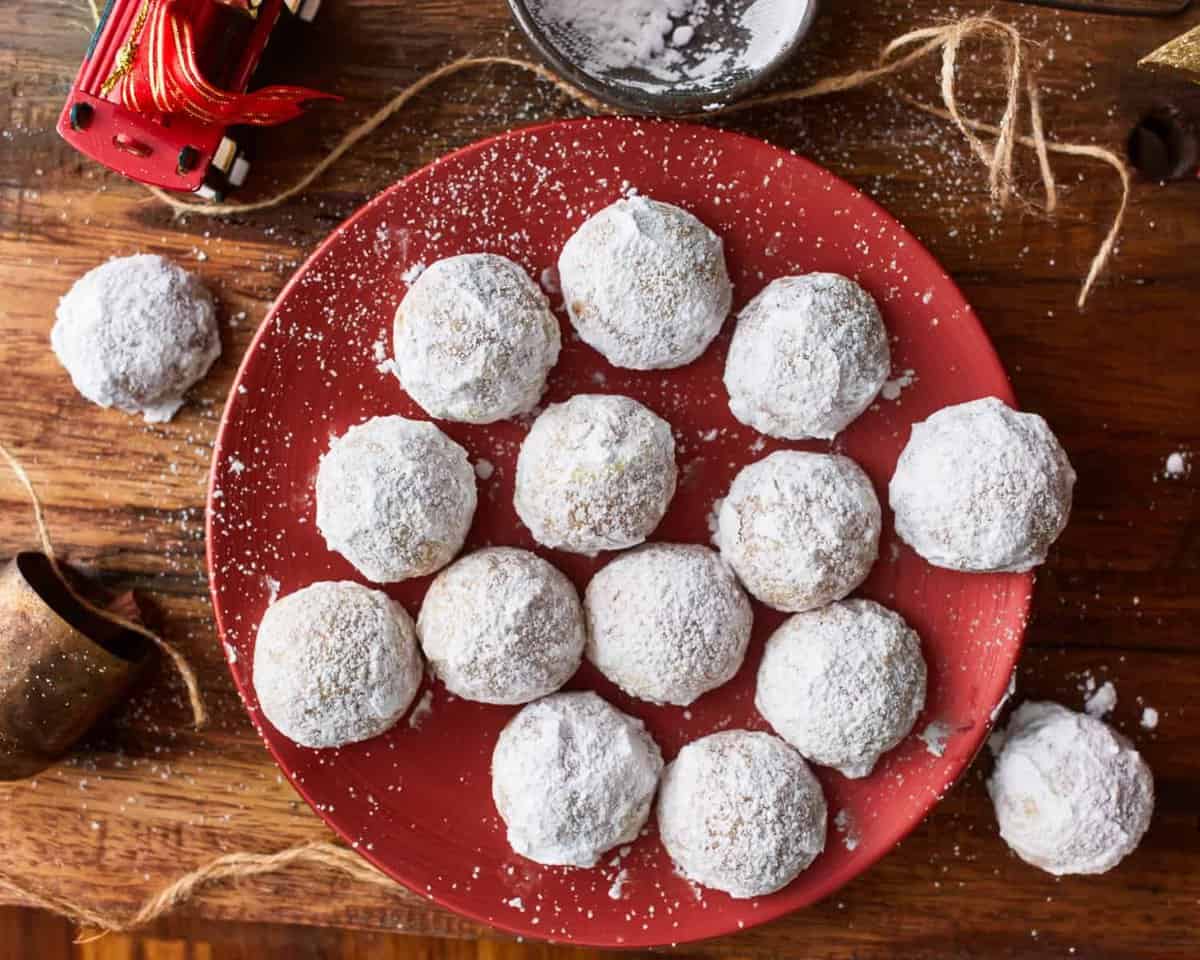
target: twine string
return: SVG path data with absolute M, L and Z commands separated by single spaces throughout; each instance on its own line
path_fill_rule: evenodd
M 1057 208 L 1057 185 L 1051 169 L 1042 119 L 1040 90 L 1030 73 L 1026 85 L 1030 108 L 1031 130 L 1035 141 L 1034 146 L 1045 191 L 1045 211 L 1052 214 Z
M 938 79 L 941 107 L 900 93 L 901 99 L 920 111 L 955 124 L 970 150 L 987 169 L 990 197 L 1003 209 L 1018 195 L 1014 177 L 1014 153 L 1017 145 L 1034 150 L 1045 197 L 1043 208 L 1048 214 L 1058 207 L 1058 188 L 1050 161 L 1051 154 L 1088 158 L 1111 166 L 1121 179 L 1122 196 L 1107 235 L 1091 261 L 1076 302 L 1081 310 L 1112 256 L 1128 204 L 1131 182 L 1125 163 L 1113 150 L 1091 145 L 1053 141 L 1046 137 L 1038 87 L 1027 65 L 1026 42 L 1016 27 L 984 15 L 910 31 L 886 43 L 875 66 L 819 79 L 806 86 L 777 91 L 729 104 L 694 118 L 729 115 L 768 106 L 787 104 L 861 88 L 904 72 L 936 52 L 942 53 Z M 346 134 L 293 184 L 261 200 L 233 204 L 186 201 L 156 187 L 147 188 L 158 199 L 178 213 L 217 216 L 243 214 L 276 207 L 303 192 L 356 145 L 401 110 L 420 93 L 450 76 L 481 67 L 505 66 L 524 71 L 548 83 L 577 104 L 597 114 L 610 114 L 615 111 L 539 64 L 510 56 L 493 55 L 466 57 L 451 61 L 415 80 Z M 1005 106 L 996 125 L 965 116 L 960 109 L 956 80 L 963 44 L 976 39 L 998 42 L 1004 58 Z M 1023 96 L 1029 103 L 1030 134 L 1019 133 Z
M 201 888 L 217 883 L 275 873 L 297 864 L 312 864 L 328 868 L 358 881 L 394 889 L 394 882 L 369 865 L 354 851 L 332 842 L 315 840 L 305 842 L 268 854 L 238 852 L 221 855 L 169 883 L 148 897 L 134 914 L 125 919 L 67 899 L 32 891 L 7 875 L 0 873 L 0 890 L 28 905 L 48 910 L 98 932 L 95 936 L 81 938 L 76 942 L 89 942 L 108 933 L 128 931 L 148 924 L 194 897 Z
M 42 503 L 22 463 L 4 445 L 0 443 L 0 457 L 5 461 L 24 489 L 33 511 L 35 525 L 41 547 L 55 575 L 75 601 L 90 613 L 126 630 L 132 631 L 150 640 L 171 659 L 186 688 L 196 729 L 203 728 L 208 718 L 195 673 L 189 662 L 178 649 L 153 631 L 140 624 L 97 606 L 81 596 L 62 571 L 49 532 Z

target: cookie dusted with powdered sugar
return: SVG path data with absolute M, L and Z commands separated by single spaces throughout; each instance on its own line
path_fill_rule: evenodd
M 465 451 L 431 423 L 392 416 L 374 418 L 351 428 L 333 442 L 328 452 L 322 457 L 316 481 L 317 525 L 329 548 L 343 555 L 361 574 L 378 583 L 395 582 L 432 573 L 450 561 L 462 546 L 473 519 L 477 501 L 475 473 Z
M 1056 875 L 1105 873 L 1135 849 L 1150 825 L 1154 806 L 1154 784 L 1150 769 L 1131 742 L 1100 720 L 1049 702 L 1027 702 L 1015 711 L 1010 721 L 988 786 L 1003 839 L 1024 861 Z
M 732 412 L 740 421 L 768 435 L 787 439 L 832 438 L 865 411 L 878 394 L 890 371 L 890 354 L 886 330 L 875 301 L 860 285 L 842 275 L 817 273 L 775 279 L 740 312 L 723 375 Z
M 824 849 L 828 814 L 821 786 L 799 754 L 779 738 L 760 732 L 735 730 L 712 734 L 685 745 L 664 772 L 657 807 L 659 829 L 664 846 L 681 873 L 696 883 L 723 891 L 738 899 L 771 894 L 790 884 Z
M 561 404 L 550 405 L 536 420 L 523 443 L 518 458 L 514 502 L 518 514 L 539 544 L 591 556 L 603 550 L 621 550 L 643 542 L 660 522 L 675 492 L 677 475 L 671 426 L 638 402 L 624 396 L 580 394 Z
M 584 613 L 574 586 L 560 571 L 531 552 L 499 546 L 477 551 L 454 562 L 437 576 L 426 593 L 418 620 L 418 637 L 433 670 L 451 692 L 466 699 L 495 704 L 522 704 L 558 690 L 577 670 L 583 655 L 585 639 Z
M 605 851 L 635 839 L 647 819 L 662 767 L 661 752 L 640 721 L 623 713 L 592 692 L 557 693 L 524 707 L 501 731 L 492 757 L 492 786 L 494 802 L 507 828 L 508 843 L 517 853 L 541 864 L 593 867 Z
M 422 679 L 422 667 L 412 620 L 401 606 L 382 593 L 353 582 L 318 582 L 280 599 L 269 607 L 258 628 L 253 665 L 253 682 L 262 712 L 277 729 L 294 742 L 311 747 L 334 747 L 375 737 L 391 728 L 409 708 Z
M 1044 562 L 1048 551 L 1068 522 L 1076 476 L 1062 447 L 1042 417 L 1015 411 L 993 396 L 939 410 L 923 422 L 914 425 L 890 484 L 890 499 L 898 535 L 932 565 L 973 572 L 1025 571 Z
M 152 254 L 112 259 L 83 275 L 60 301 L 51 335 L 52 348 L 82 396 L 99 405 L 142 414 L 147 422 L 168 422 L 182 405 L 185 392 L 204 376 L 222 351 L 213 296 L 196 277 L 170 261 Z
M 725 263 L 722 240 L 694 216 L 679 207 L 638 196 L 617 201 L 585 221 L 564 246 L 557 265 L 567 312 L 579 336 L 615 366 L 643 370 L 680 367 L 698 358 L 719 331 L 731 308 L 732 288 Z
M 747 590 L 759 600 L 781 611 L 796 612 L 817 608 L 847 595 L 866 579 L 877 557 L 882 513 L 869 479 L 858 465 L 844 456 L 781 450 L 740 470 L 719 510 L 717 534 L 722 557 L 731 565 Z
M 419 275 L 397 309 L 394 327 L 395 371 L 406 392 L 428 413 L 435 418 L 485 424 L 527 412 L 537 404 L 545 388 L 547 376 L 557 360 L 560 347 L 559 323 L 549 308 L 545 295 L 517 263 L 495 254 L 466 254 L 437 261 Z
M 654 543 L 641 546 L 616 558 L 594 575 L 584 595 L 588 626 L 587 659 L 628 694 L 648 701 L 685 706 L 731 679 L 743 662 L 754 622 L 750 603 L 728 567 L 713 550 L 699 545 Z
M 849 778 L 867 777 L 882 754 L 892 749 L 909 734 L 926 700 L 926 668 L 917 634 L 897 614 L 870 600 L 849 600 L 795 615 L 783 623 L 769 639 L 758 671 L 755 706 L 776 732 L 811 762 L 835 768 Z

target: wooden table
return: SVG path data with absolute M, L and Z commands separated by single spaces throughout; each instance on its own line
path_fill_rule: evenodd
M 271 212 L 222 219 L 173 215 L 144 192 L 78 157 L 55 136 L 53 124 L 87 40 L 88 14 L 84 0 L 9 0 L 0 7 L 0 440 L 19 451 L 45 499 L 55 540 L 71 561 L 111 586 L 143 590 L 165 618 L 167 633 L 199 668 L 213 723 L 195 734 L 178 679 L 165 668 L 75 757 L 29 782 L 0 786 L 0 871 L 32 888 L 121 914 L 166 880 L 224 851 L 277 849 L 327 832 L 280 776 L 243 714 L 215 641 L 204 573 L 203 496 L 216 425 L 238 361 L 280 285 L 327 232 L 371 194 L 419 164 L 492 131 L 573 112 L 552 89 L 501 69 L 461 77 L 423 96 L 299 199 Z M 960 282 L 996 341 L 1023 403 L 1050 419 L 1080 472 L 1073 521 L 1041 576 L 1019 677 L 1019 697 L 1053 697 L 1078 708 L 1084 675 L 1116 683 L 1115 724 L 1133 737 L 1155 771 L 1160 798 L 1153 826 L 1139 851 L 1107 877 L 1056 880 L 1017 861 L 999 840 L 982 782 L 991 763 L 982 758 L 921 827 L 888 858 L 823 904 L 774 924 L 687 951 L 691 954 L 942 960 L 970 957 L 1193 958 L 1200 952 L 1200 542 L 1195 475 L 1165 477 L 1168 454 L 1200 448 L 1200 336 L 1196 315 L 1200 285 L 1200 187 L 1138 183 L 1117 258 L 1086 312 L 1075 309 L 1076 288 L 1118 202 L 1115 176 L 1093 163 L 1056 161 L 1065 199 L 1057 218 L 990 209 L 984 178 L 953 132 L 877 89 L 738 117 L 729 124 L 808 154 L 875 195 L 924 240 Z M 46 345 L 57 299 L 81 273 L 111 255 L 139 251 L 172 255 L 210 281 L 225 307 L 225 355 L 176 421 L 157 427 L 88 404 L 77 395 Z M 268 75 L 339 92 L 347 102 L 265 135 L 251 190 L 289 182 L 356 120 L 425 71 L 464 51 L 522 51 L 500 0 L 328 2 L 318 25 L 273 49 Z M 1170 22 L 1098 18 L 1000 2 L 995 10 L 1036 40 L 1049 129 L 1055 138 L 1121 145 L 1133 121 L 1157 102 L 1200 105 L 1196 90 L 1138 72 L 1136 58 L 1200 19 L 1200 11 Z M 310 924 L 474 938 L 482 929 L 404 892 L 354 885 L 321 870 L 303 868 L 236 887 L 208 889 L 184 910 L 189 917 Z M 888 38 L 914 26 L 993 4 L 846 0 L 828 5 L 790 80 L 866 65 Z M 16 485 L 0 478 L 0 553 L 32 543 L 29 513 Z M 966 102 L 976 115 L 995 115 L 997 86 L 984 82 Z M 1158 709 L 1161 721 L 1153 733 L 1138 727 L 1144 705 Z M 911 88 L 930 94 L 933 63 Z

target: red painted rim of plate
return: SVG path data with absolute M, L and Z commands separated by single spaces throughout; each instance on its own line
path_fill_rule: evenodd
M 355 224 L 414 180 L 445 163 L 479 153 L 500 142 L 565 128 L 582 127 L 597 123 L 703 131 L 729 141 L 772 150 L 789 163 L 798 164 L 845 187 L 869 211 L 912 245 L 915 257 L 941 273 L 944 281 L 968 307 L 962 322 L 973 324 L 979 335 L 977 362 L 1007 388 L 991 393 L 1016 408 L 1012 385 L 991 341 L 958 287 L 923 244 L 882 206 L 848 182 L 802 156 L 744 134 L 701 125 L 666 120 L 611 117 L 583 117 L 516 128 L 476 142 L 445 155 L 412 172 L 368 201 L 336 227 L 303 263 L 280 291 L 242 358 L 222 414 L 211 465 L 206 508 L 206 566 L 219 640 L 224 640 L 226 629 L 215 574 L 213 550 L 213 494 L 217 484 L 218 467 L 224 456 L 233 396 L 256 352 L 270 330 L 277 311 L 311 266 Z M 620 940 L 580 937 L 546 937 L 528 924 L 515 923 L 452 903 L 437 892 L 422 891 L 405 880 L 392 865 L 357 844 L 333 817 L 320 808 L 303 783 L 298 783 L 270 740 L 254 725 L 279 768 L 287 775 L 292 786 L 333 831 L 381 872 L 421 897 L 486 926 L 527 938 L 601 948 L 634 949 L 696 942 L 765 924 L 822 900 L 868 870 L 918 826 L 939 801 L 941 796 L 930 798 L 920 814 L 890 834 L 889 846 L 861 859 L 861 866 L 853 875 L 814 892 L 800 903 L 781 902 L 777 897 L 767 898 L 750 921 L 731 923 L 725 931 L 691 935 L 684 929 L 672 940 L 639 940 L 635 934 Z M 946 782 L 943 795 L 969 770 L 989 734 L 996 714 L 1007 698 L 1006 686 L 998 683 L 984 697 L 997 705 L 989 719 L 963 737 L 966 748 L 961 765 Z M 1022 648 L 1031 604 L 1034 573 L 1013 575 L 1025 582 L 1017 623 L 1001 677 L 1012 677 Z M 226 663 L 245 706 L 247 689 L 239 673 Z

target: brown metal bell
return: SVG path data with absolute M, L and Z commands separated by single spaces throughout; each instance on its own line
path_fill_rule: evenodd
M 23 552 L 0 569 L 0 781 L 29 777 L 56 761 L 117 702 L 125 696 L 153 648 L 145 638 L 86 610 L 59 579 L 47 557 L 43 553 Z M 128 593 L 111 608 L 136 619 L 136 604 Z

